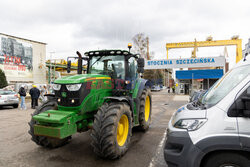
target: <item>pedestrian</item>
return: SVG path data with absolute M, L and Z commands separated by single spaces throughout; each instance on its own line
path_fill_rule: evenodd
M 47 97 L 44 95 L 48 94 L 47 87 L 44 85 L 41 89 L 41 98 L 42 102 L 43 102 L 47 101 Z
M 34 109 L 35 109 L 36 106 L 38 106 L 38 99 L 40 95 L 40 91 L 37 87 L 36 85 L 32 85 L 33 88 L 30 89 L 29 93 L 31 96 L 31 108 Z
M 26 95 L 26 91 L 25 90 L 24 85 L 21 85 L 21 86 L 18 93 L 19 93 L 21 100 L 21 110 L 26 110 L 25 99 Z
M 175 92 L 175 86 L 172 86 L 172 90 L 174 94 Z

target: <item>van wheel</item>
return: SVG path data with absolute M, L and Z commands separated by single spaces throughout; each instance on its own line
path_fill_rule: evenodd
M 244 156 L 240 154 L 233 153 L 229 153 L 223 152 L 225 153 L 219 153 L 211 155 L 205 162 L 203 166 L 204 167 L 228 167 L 226 166 L 235 167 L 249 167 L 249 165 L 250 161 Z

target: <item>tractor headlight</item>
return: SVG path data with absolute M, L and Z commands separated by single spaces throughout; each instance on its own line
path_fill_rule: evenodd
M 208 119 L 182 119 L 178 121 L 174 124 L 174 126 L 175 128 L 186 129 L 190 131 L 193 131 L 198 129 L 203 125 L 204 125 L 207 120 Z
M 81 88 L 81 84 L 69 84 L 71 85 L 66 85 L 67 90 L 70 91 L 77 91 Z
M 53 90 L 57 91 L 61 89 L 61 85 L 59 84 L 53 84 Z

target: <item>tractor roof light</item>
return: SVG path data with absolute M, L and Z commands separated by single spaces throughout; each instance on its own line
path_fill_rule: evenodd
M 129 49 L 132 48 L 132 43 L 128 43 L 128 47 Z
M 99 52 L 95 52 L 96 55 L 99 55 Z
M 121 51 L 118 51 L 115 53 L 120 54 L 121 54 Z
M 114 54 L 115 52 L 114 51 L 110 51 L 110 54 Z

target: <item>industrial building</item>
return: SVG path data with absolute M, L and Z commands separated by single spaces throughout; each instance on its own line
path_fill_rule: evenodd
M 36 41 L 22 38 L 6 34 L 0 33 L 0 67 L 5 73 L 7 80 L 9 84 L 22 83 L 27 83 L 46 84 L 46 69 L 45 65 L 46 57 L 46 43 Z

